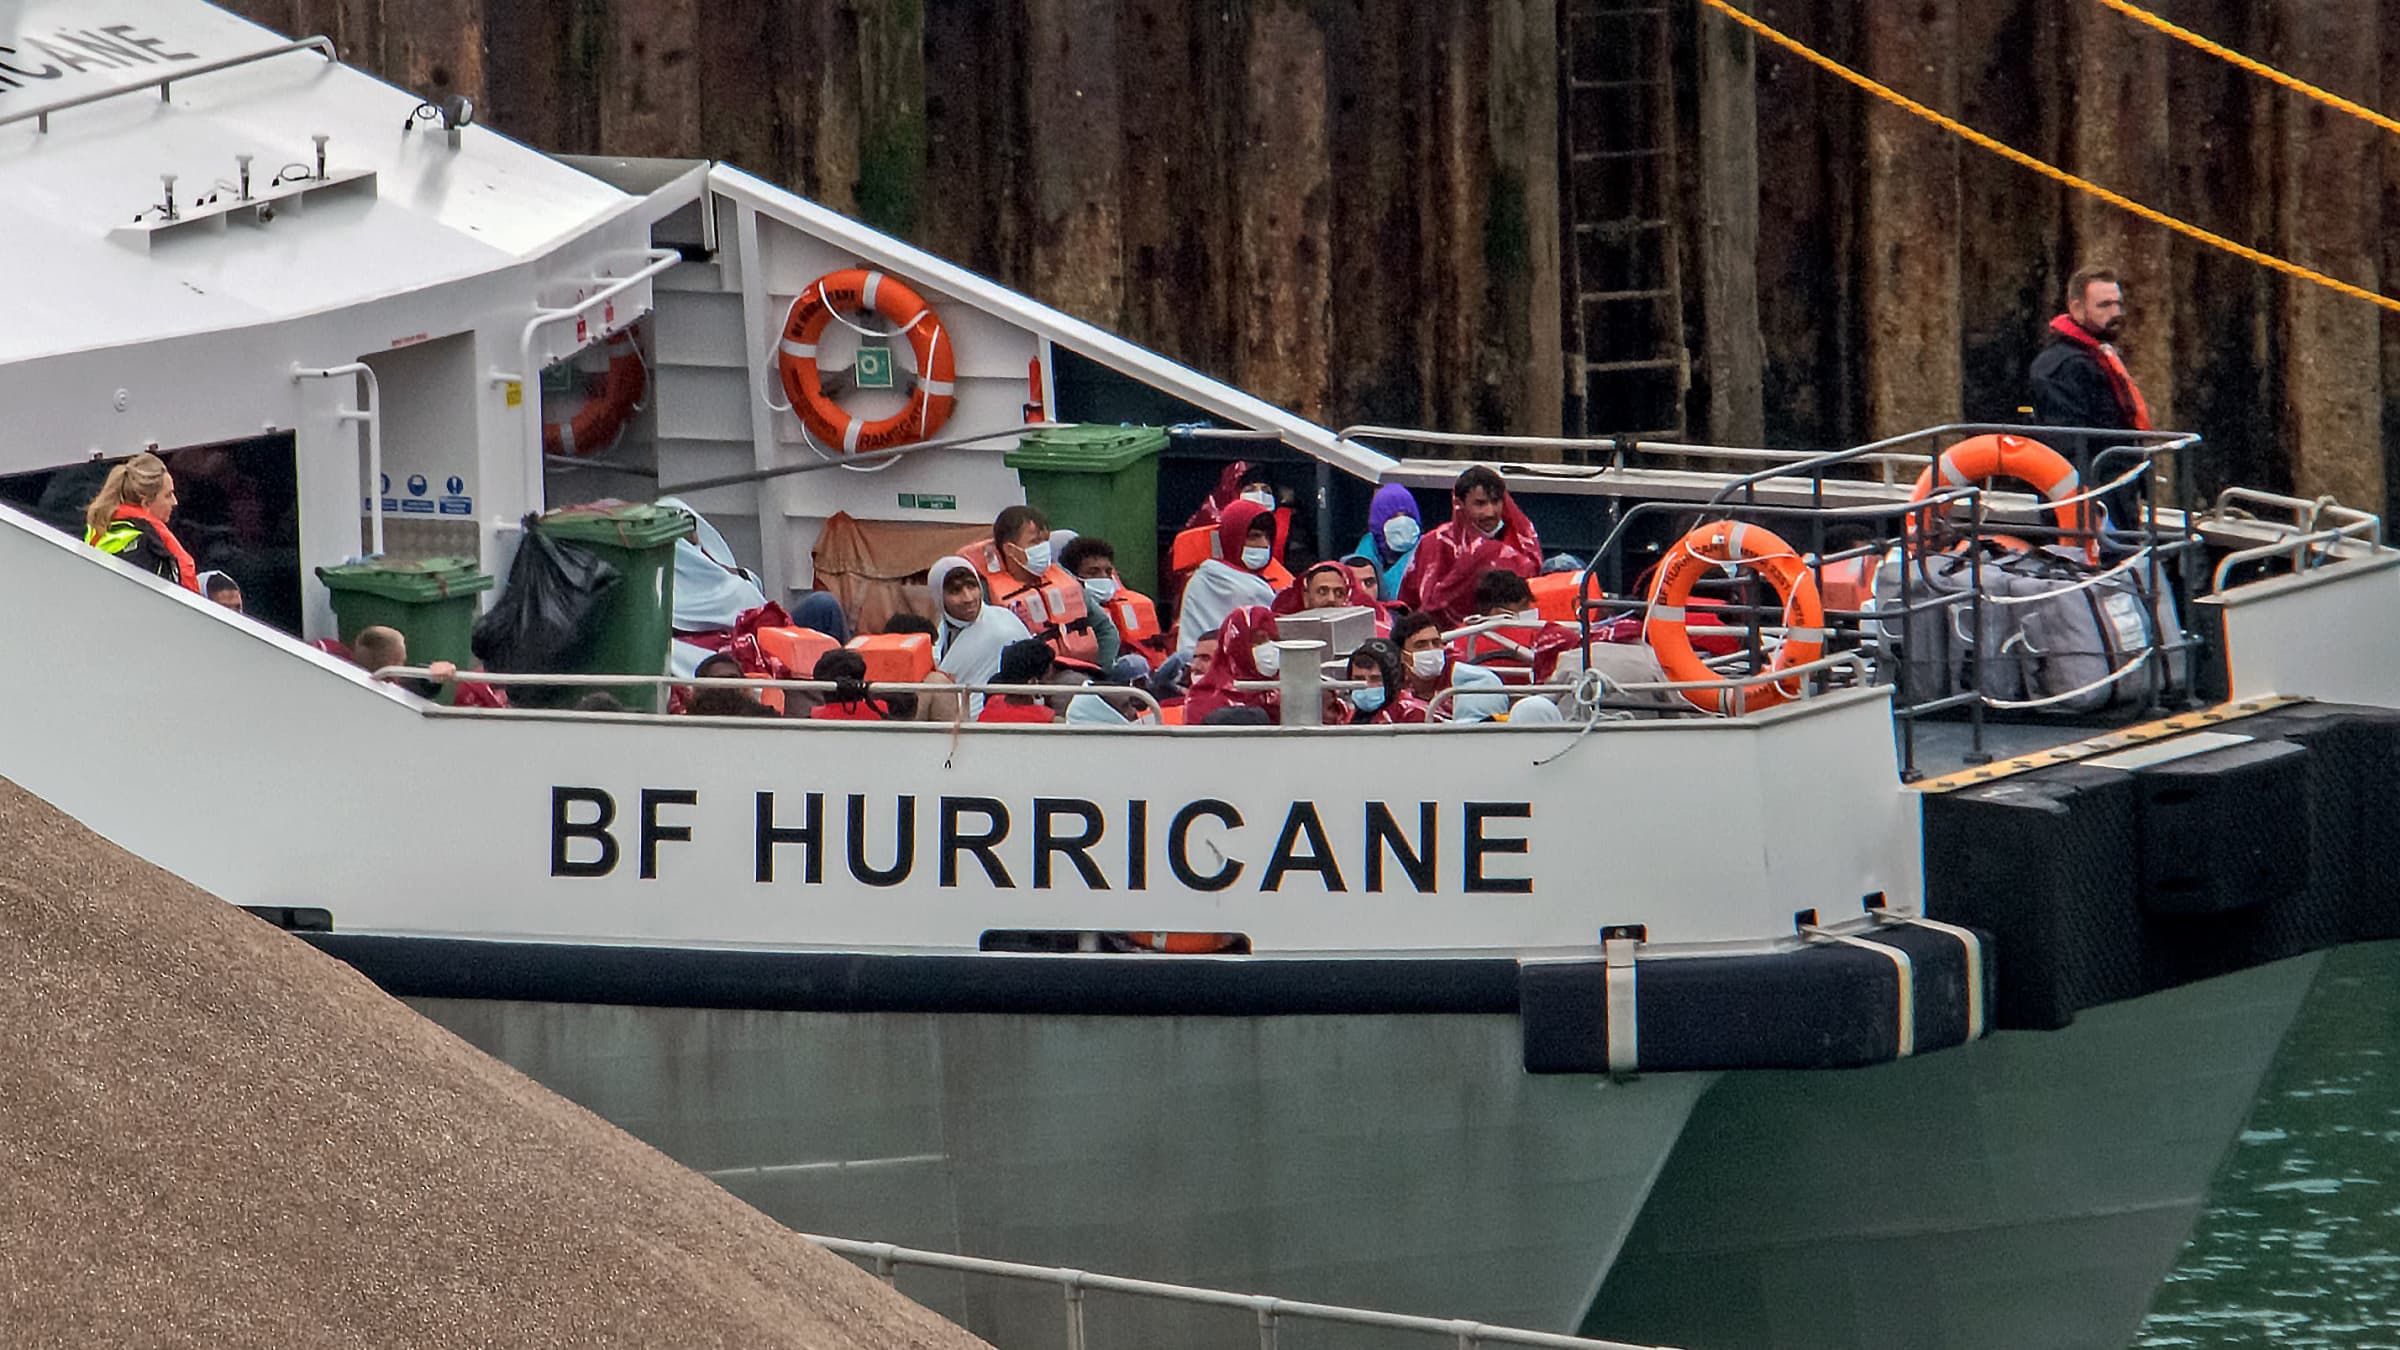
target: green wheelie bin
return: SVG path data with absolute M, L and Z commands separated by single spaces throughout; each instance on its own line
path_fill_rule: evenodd
M 470 643 L 479 608 L 477 596 L 493 587 L 496 578 L 480 570 L 474 558 L 437 557 L 418 560 L 375 559 L 315 569 L 328 589 L 340 639 L 349 645 L 364 628 L 385 625 L 404 634 L 410 663 L 420 666 L 444 659 L 466 669 L 475 665 Z M 455 689 L 444 689 L 441 701 L 451 702 Z
M 1029 503 L 1055 526 L 1105 538 L 1117 549 L 1116 563 L 1126 585 L 1148 596 L 1158 596 L 1157 456 L 1168 445 L 1168 434 L 1161 428 L 1087 424 L 1023 433 L 1018 449 L 1006 455 L 1005 463 L 1019 473 Z
M 693 517 L 685 510 L 653 504 L 610 501 L 562 508 L 537 517 L 533 527 L 549 539 L 590 549 L 622 572 L 623 580 L 598 618 L 599 630 L 581 670 L 574 672 L 660 676 L 667 674 L 673 605 L 674 543 L 693 528 Z M 632 685 L 611 690 L 628 709 L 656 712 L 665 707 L 665 689 L 656 685 Z M 570 704 L 586 690 L 561 691 L 556 702 Z

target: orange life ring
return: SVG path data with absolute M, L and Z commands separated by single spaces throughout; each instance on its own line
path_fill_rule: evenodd
M 1129 942 L 1140 949 L 1177 954 L 1210 954 L 1234 950 L 1238 945 L 1238 937 L 1230 934 L 1177 932 L 1134 932 L 1121 935 Z
M 816 440 L 845 452 L 860 453 L 888 449 L 930 438 L 943 426 L 955 406 L 955 351 L 932 308 L 908 286 L 883 272 L 855 268 L 829 273 L 807 286 L 791 305 L 781 336 L 778 360 L 781 381 L 790 404 Z M 825 392 L 817 360 L 819 338 L 840 313 L 876 314 L 910 339 L 918 374 L 907 405 L 891 415 L 871 422 L 848 413 Z
M 589 457 L 616 441 L 646 390 L 646 368 L 631 329 L 613 335 L 608 342 L 609 364 L 599 389 L 569 418 L 543 424 L 544 454 Z
M 1946 450 L 1916 479 L 1910 501 L 1923 501 L 1932 493 L 1937 472 L 1945 486 L 1963 486 L 2003 477 L 2029 485 L 2050 502 L 2053 521 L 2063 531 L 2085 535 L 2088 558 L 2097 563 L 2100 556 L 2097 503 L 2089 499 L 2062 505 L 2060 500 L 2077 495 L 2081 489 L 2079 471 L 2063 456 L 2038 440 L 2007 434 L 1984 434 L 1960 442 Z M 1912 536 L 1917 527 L 1913 514 L 1906 524 Z
M 1728 715 L 1765 709 L 1800 695 L 1792 680 L 1772 678 L 1775 673 L 1819 659 L 1824 647 L 1823 609 L 1815 580 L 1806 561 L 1781 538 L 1763 527 L 1719 520 L 1699 526 L 1674 545 L 1657 570 L 1643 627 L 1644 637 L 1671 680 L 1702 681 L 1720 678 L 1701 659 L 1686 628 L 1685 609 L 1695 582 L 1726 563 L 1746 566 L 1766 577 L 1783 602 L 1785 636 L 1766 673 L 1768 677 L 1744 686 L 1680 691 L 1687 701 L 1704 712 Z

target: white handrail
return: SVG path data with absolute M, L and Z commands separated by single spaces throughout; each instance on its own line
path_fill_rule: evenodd
M 629 686 L 756 690 L 769 689 L 824 693 L 836 691 L 837 683 L 826 680 L 679 676 L 596 673 L 518 673 L 460 669 L 438 675 L 426 666 L 388 666 L 371 671 L 373 679 L 415 679 L 438 683 L 480 683 L 499 687 L 518 686 L 576 687 L 610 689 Z M 1089 694 L 1110 700 L 1122 699 L 1137 702 L 1150 712 L 1160 712 L 1159 702 L 1149 691 L 1133 686 L 1094 684 L 1081 686 L 1030 684 L 873 681 L 861 681 L 872 694 L 890 692 L 957 694 L 1008 694 L 1048 698 Z M 450 709 L 467 713 L 504 711 L 493 709 Z
M 535 336 L 544 326 L 576 317 L 657 276 L 682 261 L 682 253 L 669 247 L 644 250 L 645 264 L 623 278 L 592 278 L 609 282 L 598 291 L 566 307 L 537 309 L 520 332 L 518 372 L 492 371 L 493 384 L 519 383 L 522 391 L 521 437 L 527 466 L 526 502 L 542 502 L 541 407 L 538 391 L 539 371 L 533 368 L 533 345 Z
M 1699 459 L 1752 460 L 1773 464 L 1790 463 L 1821 455 L 1820 451 L 1637 440 L 1621 442 L 1615 437 L 1554 437 L 1450 432 L 1367 424 L 1345 426 L 1337 434 L 1343 440 L 1395 440 L 1428 445 L 1541 449 L 1576 449 L 1613 452 L 1622 449 L 1654 455 Z M 1900 452 L 1881 452 L 1862 455 L 1857 462 L 1923 465 L 1930 456 Z M 1501 461 L 1492 466 L 1502 471 L 1518 468 L 1540 469 L 1548 466 Z
M 2283 508 L 2293 513 L 2296 522 L 2289 528 L 2305 531 L 2315 530 L 2320 520 L 2327 517 L 2344 518 L 2349 525 L 2370 524 L 2373 528 L 2373 542 L 2380 545 L 2382 541 L 2382 518 L 2376 514 L 2343 505 L 2329 494 L 2311 500 L 2233 485 L 2220 491 L 2210 514 L 2223 517 L 2239 503 Z
M 379 556 L 385 552 L 382 482 L 382 450 L 380 430 L 380 388 L 375 371 L 364 363 L 354 362 L 325 368 L 292 367 L 294 381 L 355 376 L 363 380 L 367 404 L 363 409 L 343 409 L 339 415 L 344 422 L 361 422 L 366 426 L 368 463 L 365 473 L 371 525 L 371 554 Z
M 2293 555 L 2295 571 L 2305 571 L 2318 564 L 2310 561 L 2309 548 L 2316 544 L 2335 544 L 2345 540 L 2364 544 L 2371 550 L 2379 548 L 2371 536 L 2380 522 L 2370 517 L 2366 520 L 2326 530 L 2298 534 L 2276 542 L 2230 553 L 2220 560 L 2212 576 L 2212 592 L 2223 592 L 2232 569 L 2241 564 L 2286 554 Z
M 57 112 L 152 88 L 159 88 L 162 102 L 171 98 L 171 87 L 174 82 L 220 71 L 303 50 L 316 50 L 330 62 L 338 62 L 338 53 L 331 39 L 322 35 L 315 35 L 265 49 L 194 66 L 178 68 L 172 72 L 131 84 L 100 90 L 0 116 L 0 127 L 26 120 L 36 120 L 38 133 L 47 134 L 51 115 Z
M 1764 684 L 1781 684 L 1795 677 L 1849 666 L 1862 684 L 1870 678 L 1867 660 L 1861 652 L 1841 652 L 1786 668 L 1702 681 L 1676 681 L 1605 682 L 1603 692 L 1649 693 L 1749 687 Z M 1439 691 L 1428 702 L 1428 716 L 1455 693 L 1473 696 L 1500 695 L 1515 701 L 1536 694 L 1578 693 L 1584 685 L 1578 684 L 1508 685 L 1460 688 L 1454 685 Z
M 840 1255 L 869 1264 L 877 1277 L 894 1284 L 899 1268 L 908 1266 L 1051 1285 L 1061 1289 L 1067 1308 L 1066 1344 L 1072 1350 L 1085 1346 L 1081 1295 L 1087 1292 L 1104 1292 L 1192 1305 L 1247 1310 L 1257 1316 L 1261 1350 L 1274 1350 L 1276 1322 L 1289 1318 L 1447 1337 L 1460 1350 L 1474 1350 L 1484 1344 L 1542 1347 L 1546 1350 L 1660 1350 L 1652 1347 L 1453 1319 L 1441 1319 L 1223 1291 L 1077 1270 L 966 1256 L 813 1234 L 802 1236 Z

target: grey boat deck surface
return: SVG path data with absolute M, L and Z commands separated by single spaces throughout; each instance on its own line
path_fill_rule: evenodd
M 1986 720 L 1981 732 L 1984 760 L 1969 760 L 1973 745 L 1973 729 L 1965 719 L 1923 719 L 1915 728 L 1915 766 L 1922 776 L 1933 777 L 1986 761 L 2022 756 L 2087 739 L 2152 719 L 2148 714 L 2138 713 L 2110 719 L 2077 718 L 2048 722 Z M 1905 735 L 1905 728 L 1896 727 L 1895 735 Z

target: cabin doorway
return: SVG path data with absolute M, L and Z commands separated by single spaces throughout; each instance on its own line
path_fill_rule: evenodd
M 440 336 L 361 358 L 376 374 L 381 399 L 382 479 L 376 486 L 384 501 L 384 556 L 399 560 L 480 555 L 480 534 L 475 512 L 479 440 L 475 406 L 481 390 L 472 333 Z M 370 526 L 362 516 L 358 553 L 371 552 Z M 364 448 L 359 450 L 363 478 Z

